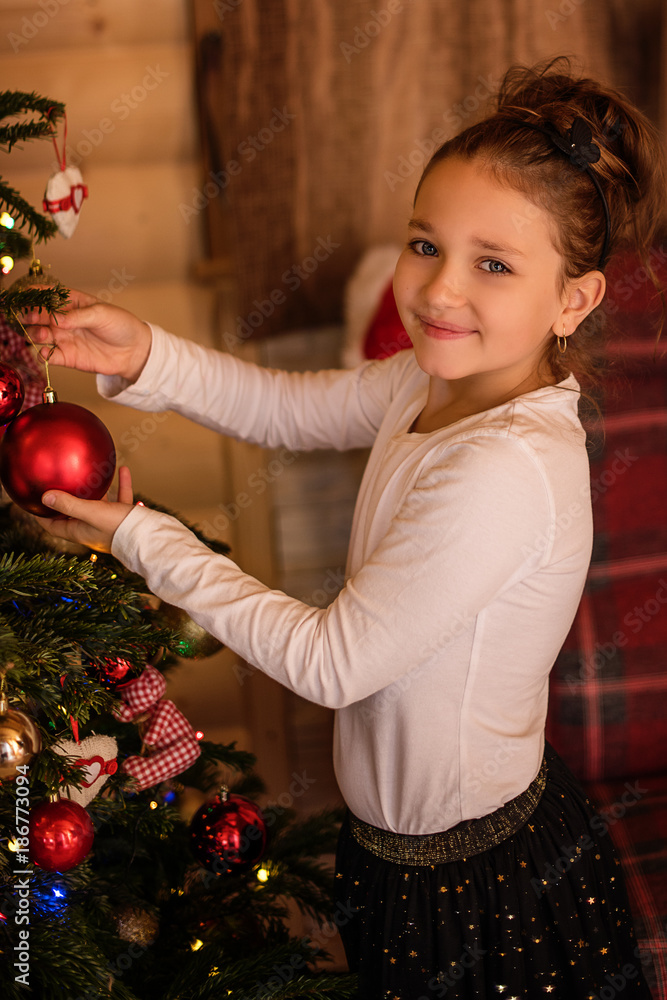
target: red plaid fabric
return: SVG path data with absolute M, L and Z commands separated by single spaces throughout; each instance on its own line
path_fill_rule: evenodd
M 119 693 L 124 704 L 118 708 L 116 714 L 121 721 L 127 722 L 132 720 L 137 715 L 149 710 L 164 695 L 166 688 L 166 682 L 162 674 L 154 667 L 147 665 L 145 669 L 140 676 L 122 687 Z
M 193 764 L 200 754 L 200 748 L 196 740 L 182 737 L 171 745 L 164 749 L 145 757 L 134 756 L 127 759 L 122 766 L 122 770 L 132 776 L 139 791 L 149 788 L 180 774 Z
M 200 756 L 200 748 L 194 731 L 187 720 L 172 701 L 163 698 L 166 688 L 166 682 L 162 674 L 149 664 L 140 676 L 122 688 L 120 694 L 124 704 L 117 710 L 117 717 L 122 721 L 128 722 L 145 712 L 150 712 L 150 718 L 143 734 L 143 742 L 152 752 L 147 756 L 131 756 L 123 763 L 122 770 L 133 777 L 137 788 L 141 790 L 152 787 L 185 771 Z
M 23 410 L 43 402 L 42 393 L 46 383 L 44 366 L 38 361 L 34 350 L 26 343 L 25 338 L 11 327 L 4 316 L 0 313 L 0 361 L 13 367 L 20 375 L 24 384 L 25 394 Z
M 184 737 L 196 740 L 195 732 L 187 720 L 172 701 L 164 699 L 157 704 L 150 720 L 148 727 L 143 734 L 143 741 L 148 747 L 161 748 L 170 745 L 177 739 Z
M 667 366 L 643 360 L 638 350 L 617 353 L 617 377 L 607 383 L 603 426 L 591 433 L 591 477 L 595 534 L 593 557 L 582 601 L 572 629 L 552 671 L 547 737 L 580 779 L 599 780 L 667 771 L 667 513 Z M 638 333 L 633 343 L 654 354 L 654 340 L 638 336 L 650 327 L 630 317 L 625 327 Z

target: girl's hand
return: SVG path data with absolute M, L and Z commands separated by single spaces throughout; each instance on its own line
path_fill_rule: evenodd
M 22 321 L 35 344 L 58 344 L 49 361 L 53 364 L 106 375 L 119 375 L 131 382 L 136 381 L 144 366 L 150 352 L 151 334 L 148 324 L 122 308 L 103 302 L 88 294 L 72 290 L 64 312 L 50 316 L 39 310 L 25 312 Z M 50 348 L 44 346 L 40 353 L 47 358 Z
M 83 500 L 61 491 L 50 490 L 42 496 L 42 504 L 68 516 L 69 520 L 37 518 L 41 526 L 52 535 L 79 543 L 100 552 L 110 552 L 112 540 L 116 529 L 133 508 L 133 494 L 130 470 L 123 465 L 119 470 L 119 484 L 117 501 L 110 500 L 108 495 L 102 500 L 97 501 Z

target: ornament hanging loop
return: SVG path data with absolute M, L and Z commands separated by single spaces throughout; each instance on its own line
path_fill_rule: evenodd
M 66 170 L 66 152 L 67 130 L 67 116 L 65 111 L 63 114 L 64 129 L 63 138 L 63 150 L 61 155 L 58 148 L 57 139 L 57 130 L 53 122 L 49 120 L 53 130 L 52 139 L 58 163 L 61 171 Z M 47 118 L 49 118 L 49 114 L 47 112 Z
M 50 349 L 46 357 L 42 356 L 40 349 L 37 347 L 14 310 L 12 310 L 12 315 L 15 321 L 34 350 L 39 360 L 44 364 L 45 370 L 46 385 L 43 391 L 43 399 L 44 403 L 53 403 L 57 402 L 57 396 L 55 391 L 50 382 L 49 362 L 53 354 L 57 347 L 56 343 L 49 345 Z

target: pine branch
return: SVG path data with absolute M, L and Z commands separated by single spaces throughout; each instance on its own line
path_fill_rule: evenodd
M 13 315 L 20 315 L 23 310 L 41 310 L 52 315 L 63 311 L 63 308 L 69 297 L 69 291 L 60 281 L 54 284 L 45 286 L 41 285 L 19 288 L 10 287 L 5 290 L 0 290 L 0 311 L 6 314 L 10 323 L 18 332 L 22 332 L 21 328 L 15 320 Z
M 14 229 L 10 229 L 4 226 L 0 226 L 0 255 L 8 255 L 16 260 L 25 258 L 30 256 L 32 248 L 32 241 L 22 233 Z
M 237 750 L 235 741 L 227 745 L 215 744 L 201 739 L 199 744 L 201 753 L 199 758 L 195 762 L 180 778 L 181 782 L 187 786 L 197 788 L 207 793 L 219 788 L 223 781 L 221 773 L 221 766 L 248 774 L 256 764 L 256 756 L 246 751 Z M 256 779 L 254 790 L 257 794 L 265 789 L 261 779 Z
M 31 121 L 29 122 L 22 122 L 0 127 L 0 148 L 5 146 L 5 152 L 10 153 L 13 146 L 19 142 L 30 141 L 34 139 L 48 138 L 53 135 L 53 129 L 48 121 Z
M 23 198 L 19 192 L 0 179 L 0 209 L 4 208 L 19 224 L 20 229 L 27 228 L 36 242 L 42 242 L 54 236 L 58 230 L 54 220 L 45 217 L 34 209 L 32 205 Z
M 251 952 L 241 959 L 229 960 L 215 945 L 203 947 L 193 954 L 185 967 L 162 995 L 165 1000 L 216 1000 L 229 997 L 247 998 L 264 995 L 279 998 L 306 997 L 310 1000 L 346 1000 L 355 996 L 356 976 L 329 974 L 308 974 L 307 964 L 315 957 L 313 950 L 301 942 L 292 939 L 274 946 L 265 946 L 261 951 Z
M 0 91 L 0 119 L 23 113 L 32 112 L 38 113 L 45 117 L 48 122 L 55 123 L 65 114 L 65 105 L 61 103 L 39 95 L 35 92 L 27 92 L 11 90 Z

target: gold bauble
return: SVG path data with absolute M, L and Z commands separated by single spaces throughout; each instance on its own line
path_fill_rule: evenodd
M 122 940 L 148 947 L 155 941 L 159 928 L 158 919 L 151 913 L 138 907 L 126 906 L 120 910 L 116 917 L 118 935 Z
M 223 648 L 223 643 L 210 634 L 193 620 L 185 611 L 175 606 L 163 602 L 159 607 L 158 616 L 161 625 L 180 634 L 180 638 L 171 648 L 171 652 L 182 658 L 191 659 L 200 659 L 210 657 Z
M 26 274 L 16 279 L 10 286 L 10 290 L 20 290 L 26 288 L 46 286 L 54 286 L 59 284 L 59 279 L 43 269 L 40 259 L 33 258 Z
M 41 749 L 41 737 L 38 729 L 33 720 L 23 712 L 14 709 L 10 709 L 6 697 L 2 696 L 0 700 L 0 780 L 11 779 L 17 776 L 19 767 L 28 765 L 32 759 Z

